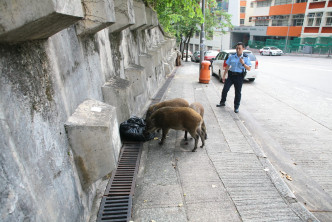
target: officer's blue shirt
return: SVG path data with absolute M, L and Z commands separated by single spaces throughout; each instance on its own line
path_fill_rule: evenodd
M 245 68 L 244 67 L 240 62 L 240 57 L 242 57 L 244 61 L 245 64 L 251 67 L 252 65 L 249 56 L 244 57 L 242 52 L 242 54 L 239 58 L 236 52 L 235 54 L 231 54 L 227 60 L 226 59 L 226 64 L 231 67 L 228 69 L 233 72 L 237 72 L 241 73 L 243 72 Z

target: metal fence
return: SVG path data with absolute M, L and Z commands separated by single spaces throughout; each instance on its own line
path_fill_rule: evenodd
M 319 37 L 315 38 L 311 37 L 298 38 L 294 38 L 291 40 L 287 41 L 284 39 L 268 39 L 264 42 L 265 41 L 256 41 L 250 40 L 248 44 L 250 48 L 255 49 L 259 49 L 264 47 L 265 46 L 274 46 L 281 49 L 286 53 L 295 53 L 310 54 L 314 54 L 325 55 L 330 56 L 332 52 L 332 36 L 328 36 L 330 37 Z

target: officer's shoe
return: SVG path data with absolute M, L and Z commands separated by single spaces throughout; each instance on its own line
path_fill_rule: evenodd
M 234 112 L 237 113 L 239 112 L 239 108 L 234 108 Z
M 220 104 L 217 104 L 216 107 L 220 107 L 225 106 L 225 102 L 220 102 Z

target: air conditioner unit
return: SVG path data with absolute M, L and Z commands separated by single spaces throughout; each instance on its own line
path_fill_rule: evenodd
M 321 12 L 317 13 L 316 12 L 316 17 L 322 17 L 323 13 Z

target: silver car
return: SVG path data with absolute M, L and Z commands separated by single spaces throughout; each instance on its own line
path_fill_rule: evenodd
M 283 53 L 284 52 L 280 49 L 276 47 L 264 47 L 260 52 L 261 55 L 267 55 L 271 56 L 273 55 L 277 55 L 281 56 Z
M 233 49 L 230 49 L 232 50 L 224 50 L 220 52 L 219 53 L 213 61 L 212 66 L 212 74 L 217 76 L 220 81 L 221 83 L 222 81 L 222 77 L 225 69 L 227 65 L 226 62 L 230 54 L 235 54 L 237 50 Z M 258 61 L 256 57 L 252 52 L 248 50 L 244 50 L 243 53 L 247 54 L 251 61 L 252 67 L 251 65 L 251 70 L 246 73 L 245 79 L 252 82 L 253 81 L 257 78 L 259 72 L 258 69 Z

